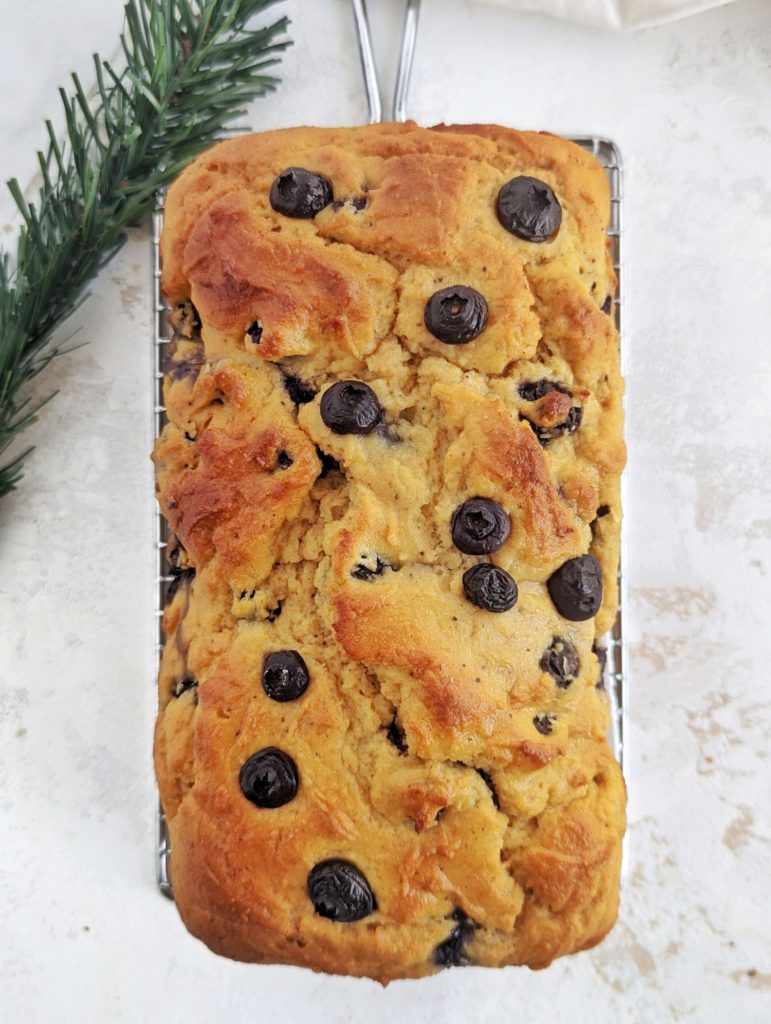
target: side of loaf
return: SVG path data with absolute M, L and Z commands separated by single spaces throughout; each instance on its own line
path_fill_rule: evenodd
M 535 968 L 599 942 L 615 922 L 625 806 L 624 781 L 606 741 L 608 716 L 597 643 L 616 617 L 623 437 L 618 338 L 611 313 L 615 282 L 606 237 L 610 201 L 604 172 L 592 157 L 563 138 L 481 125 L 420 128 L 409 122 L 347 129 L 298 128 L 229 139 L 200 156 L 168 191 L 162 240 L 163 289 L 174 311 L 164 386 L 168 423 L 154 448 L 159 500 L 172 532 L 155 744 L 156 773 L 170 832 L 175 902 L 188 929 L 218 953 L 245 961 L 292 964 L 382 980 L 423 976 L 445 966 L 525 964 Z

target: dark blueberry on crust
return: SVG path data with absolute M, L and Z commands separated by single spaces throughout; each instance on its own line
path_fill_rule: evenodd
M 172 566 L 171 571 L 173 578 L 167 583 L 165 596 L 165 600 L 167 604 L 171 602 L 181 585 L 189 585 L 195 577 L 197 571 L 193 568 L 178 569 Z
M 581 424 L 583 415 L 583 409 L 578 406 L 573 406 L 570 410 L 567 417 L 562 421 L 549 427 L 542 426 L 529 420 L 530 425 L 537 437 L 540 444 L 544 446 L 556 438 L 575 432 Z
M 440 967 L 468 966 L 471 962 L 465 948 L 468 941 L 474 933 L 476 926 L 459 907 L 452 916 L 457 923 L 447 938 L 435 948 L 433 958 L 435 964 Z
M 264 659 L 262 677 L 263 688 L 268 697 L 279 702 L 293 701 L 303 695 L 309 684 L 310 678 L 307 666 L 299 652 L 292 650 L 284 650 L 268 653 Z
M 408 748 L 406 743 L 404 730 L 399 723 L 395 715 L 387 730 L 387 739 L 397 748 L 400 753 L 406 753 Z
M 526 401 L 536 401 L 542 398 L 547 394 L 555 391 L 572 396 L 572 392 L 565 386 L 546 379 L 530 382 L 525 382 L 519 385 L 518 392 L 521 398 Z
M 578 675 L 580 669 L 578 656 L 572 644 L 563 637 L 555 636 L 550 645 L 544 652 L 539 663 L 541 670 L 551 675 L 558 687 L 567 688 Z
M 274 622 L 280 617 L 282 610 L 282 601 L 279 601 L 275 608 L 268 609 L 267 614 L 267 620 L 270 624 Z
M 538 732 L 545 736 L 551 733 L 557 717 L 554 713 L 541 713 L 534 716 L 533 723 Z
M 332 204 L 332 208 L 335 212 L 339 212 L 348 204 L 356 213 L 360 212 L 366 208 L 368 204 L 368 198 L 365 196 L 356 196 L 346 200 L 337 200 Z
M 254 320 L 245 332 L 249 336 L 253 343 L 259 345 L 260 343 L 263 332 L 262 326 L 258 320 Z
M 342 470 L 341 469 L 339 462 L 332 456 L 317 447 L 317 454 L 321 463 L 321 471 L 318 478 L 322 479 L 327 476 L 329 472 Z
M 452 517 L 451 530 L 453 543 L 463 553 L 475 555 L 489 554 L 501 547 L 510 534 L 510 519 L 507 513 L 498 503 L 488 499 L 476 497 L 468 500 L 458 507 Z
M 365 581 L 371 581 L 375 576 L 380 576 L 388 565 L 385 561 L 381 560 L 379 556 L 376 556 L 374 567 L 363 563 L 358 563 L 350 575 L 355 579 Z
M 202 342 L 194 341 L 189 341 L 185 344 L 184 357 L 181 356 L 179 343 L 173 339 L 165 348 L 163 372 L 173 381 L 187 380 L 195 380 L 198 376 L 205 361 L 204 347 Z
M 491 775 L 486 771 L 482 769 L 476 769 L 478 773 L 483 780 L 490 791 L 494 805 L 498 809 L 500 809 L 500 805 L 498 795 Z
M 313 867 L 308 876 L 308 893 L 317 914 L 334 921 L 347 923 L 357 921 L 367 916 L 376 909 L 376 901 L 367 880 L 360 870 L 348 861 L 337 859 L 331 859 L 321 862 Z
M 312 401 L 316 394 L 316 390 L 310 385 L 306 383 L 299 378 L 290 374 L 284 373 L 284 386 L 292 401 L 297 405 L 306 404 Z
M 379 425 L 383 418 L 383 410 L 373 390 L 365 383 L 354 380 L 336 382 L 325 391 L 320 404 L 321 417 L 326 426 L 336 434 L 348 434 L 365 435 L 370 433 Z
M 584 621 L 595 616 L 600 607 L 602 600 L 602 573 L 597 559 L 591 555 L 583 555 L 568 560 L 550 576 L 547 582 L 548 591 L 557 610 L 563 617 L 572 621 Z
M 604 314 L 610 315 L 612 311 L 613 303 L 613 296 L 609 295 L 602 304 L 601 309 Z
M 324 178 L 303 168 L 289 167 L 276 177 L 270 191 L 270 204 L 276 212 L 292 218 L 312 218 L 333 200 L 332 185 Z
M 551 441 L 558 437 L 574 432 L 581 424 L 584 410 L 579 406 L 572 406 L 564 420 L 551 426 L 542 426 L 525 417 L 543 447 Z M 520 397 L 525 401 L 536 402 L 555 391 L 572 397 L 572 392 L 564 385 L 545 379 L 521 384 L 518 389 Z
M 192 339 L 200 336 L 202 324 L 197 310 L 189 299 L 176 304 L 169 317 L 170 322 L 175 334 L 183 338 Z
M 562 218 L 561 206 L 551 187 L 541 180 L 527 176 L 518 176 L 506 183 L 499 192 L 496 205 L 497 216 L 503 227 L 516 236 L 527 241 L 539 243 L 551 240 L 558 232 Z
M 466 598 L 477 607 L 493 612 L 506 612 L 516 605 L 518 590 L 516 583 L 506 571 L 490 563 L 481 563 L 467 570 L 463 576 L 463 587 Z
M 243 765 L 239 774 L 239 782 L 242 793 L 249 801 L 261 808 L 277 808 L 291 801 L 296 794 L 299 782 L 296 765 L 292 758 L 284 752 L 271 746 L 253 754 Z
M 599 662 L 599 669 L 598 678 L 594 688 L 600 690 L 605 690 L 605 670 L 607 662 L 607 648 L 598 646 L 596 642 L 592 646 L 592 652 L 596 655 Z
M 277 464 L 280 469 L 287 469 L 292 465 L 294 460 L 291 457 L 285 450 L 280 450 L 277 455 Z
M 486 327 L 488 312 L 487 302 L 479 292 L 467 286 L 457 285 L 439 291 L 433 294 L 425 306 L 424 317 L 425 326 L 437 339 L 447 344 L 466 344 L 478 336 Z
M 184 693 L 193 689 L 197 689 L 198 683 L 196 679 L 190 676 L 186 676 L 178 681 L 175 685 L 172 692 L 174 698 L 179 698 Z

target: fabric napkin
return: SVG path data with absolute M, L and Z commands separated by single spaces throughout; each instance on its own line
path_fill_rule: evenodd
M 730 0 L 476 0 L 521 11 L 544 14 L 597 27 L 626 30 L 647 27 L 701 12 L 734 1 Z

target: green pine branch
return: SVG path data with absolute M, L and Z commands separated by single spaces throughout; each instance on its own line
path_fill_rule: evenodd
M 284 17 L 262 28 L 247 27 L 252 18 L 263 13 L 276 0 L 130 0 L 126 5 L 120 70 L 94 55 L 96 88 L 90 100 L 76 74 L 72 74 L 73 92 L 60 91 L 67 126 L 62 144 L 47 121 L 48 149 L 37 154 L 42 183 L 35 202 L 27 202 L 15 178 L 7 184 L 22 218 L 15 256 L 0 252 L 0 498 L 18 485 L 29 448 L 10 458 L 8 448 L 31 425 L 52 395 L 35 404 L 26 396 L 27 385 L 63 348 L 50 345 L 51 335 L 84 300 L 87 283 L 124 243 L 126 227 L 138 223 L 152 206 L 155 192 L 169 181 L 230 122 L 244 114 L 246 104 L 276 87 L 278 80 L 269 70 L 290 43 L 284 34 L 289 21 Z

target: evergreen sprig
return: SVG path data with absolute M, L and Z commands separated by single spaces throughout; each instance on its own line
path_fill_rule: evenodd
M 86 284 L 125 242 L 125 228 L 139 222 L 152 206 L 155 192 L 169 181 L 234 119 L 244 114 L 246 103 L 274 88 L 279 80 L 267 71 L 289 44 L 286 17 L 259 29 L 247 24 L 277 0 L 130 0 L 125 6 L 119 70 L 94 54 L 96 87 L 90 99 L 75 73 L 71 94 L 60 89 L 66 124 L 62 143 L 47 120 L 47 150 L 37 154 L 42 183 L 35 202 L 28 202 L 15 178 L 7 184 L 22 217 L 15 257 L 0 252 L 0 460 L 21 433 L 35 421 L 51 395 L 36 403 L 24 395 L 27 385 L 63 348 L 49 344 L 52 333 L 84 301 Z M 29 448 L 0 465 L 0 498 L 17 486 Z

